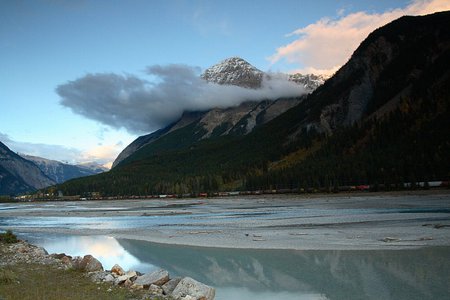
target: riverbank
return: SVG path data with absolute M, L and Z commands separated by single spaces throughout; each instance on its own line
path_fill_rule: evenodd
M 0 229 L 11 229 L 29 233 L 57 233 L 75 235 L 100 235 L 171 244 L 211 247 L 264 249 L 321 250 L 360 250 L 401 249 L 434 246 L 450 246 L 450 191 L 419 191 L 404 193 L 393 192 L 379 194 L 365 193 L 327 196 L 319 195 L 274 195 L 221 198 L 189 199 L 170 199 L 58 202 L 49 202 L 6 204 L 0 205 Z
M 108 299 L 189 300 L 198 299 L 213 300 L 215 296 L 215 289 L 201 283 L 189 277 L 179 278 L 171 278 L 168 272 L 161 269 L 145 275 L 133 270 L 125 272 L 117 263 L 109 270 L 104 270 L 102 264 L 95 257 L 88 255 L 81 257 L 72 257 L 65 254 L 48 254 L 46 250 L 22 240 L 13 241 L 0 238 L 0 299 Z M 13 236 L 7 232 L 8 237 Z
M 51 300 L 68 299 L 90 299 L 94 300 L 105 299 L 141 299 L 144 295 L 140 292 L 133 292 L 118 286 L 112 286 L 109 284 L 92 281 L 85 273 L 67 269 L 66 265 L 60 260 L 53 256 L 48 255 L 44 248 L 34 246 L 24 241 L 20 241 L 17 243 L 9 244 L 0 242 L 0 299 L 47 299 Z

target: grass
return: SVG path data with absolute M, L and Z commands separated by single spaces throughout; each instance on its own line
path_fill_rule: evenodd
M 36 264 L 18 264 L 0 269 L 0 299 L 44 299 L 48 300 L 73 299 L 99 300 L 104 299 L 142 299 L 142 292 L 133 292 L 125 288 L 117 287 L 107 283 L 94 283 L 82 273 L 77 271 L 58 269 L 52 266 Z
M 105 283 L 98 284 L 93 282 L 82 273 L 75 271 L 58 269 L 52 266 L 36 264 L 19 264 L 0 268 L 0 299 L 49 299 L 47 300 L 74 299 L 98 300 L 105 299 L 140 299 L 142 296 L 137 295 L 126 289 L 118 287 Z

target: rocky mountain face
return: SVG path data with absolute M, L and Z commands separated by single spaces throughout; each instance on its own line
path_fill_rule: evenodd
M 219 136 L 223 136 L 231 134 L 236 135 L 245 135 L 250 133 L 257 127 L 270 121 L 284 112 L 300 103 L 302 97 L 297 98 L 257 101 L 248 101 L 234 107 L 224 108 L 214 108 L 208 111 L 192 112 L 185 112 L 177 121 L 162 129 L 150 134 L 139 137 L 124 149 L 119 155 L 113 163 L 113 167 L 117 166 L 119 163 L 139 149 L 153 142 L 159 138 L 186 126 L 192 125 L 192 132 L 186 133 L 192 136 L 191 141 L 197 141 Z M 224 85 L 233 85 L 248 88 L 256 89 L 260 88 L 264 78 L 270 78 L 270 74 L 266 74 L 239 57 L 231 57 L 205 70 L 200 77 L 209 82 Z M 325 78 L 311 74 L 304 75 L 300 74 L 296 74 L 286 78 L 304 86 L 308 93 L 313 91 L 324 82 Z
M 43 173 L 57 183 L 61 183 L 70 179 L 86 176 L 94 175 L 103 172 L 107 170 L 107 169 L 95 163 L 86 164 L 78 165 L 73 165 L 60 162 L 39 157 L 26 155 L 22 155 L 22 157 L 36 164 Z
M 44 174 L 34 163 L 25 159 L 11 151 L 7 146 L 0 142 L 0 194 L 5 194 L 10 195 L 42 188 L 55 184 L 55 182 Z
M 444 81 L 449 74 L 436 69 L 440 60 L 445 65 L 449 50 L 448 36 L 450 31 L 444 24 L 448 18 L 448 12 L 421 17 L 403 17 L 371 33 L 367 38 L 353 54 L 351 58 L 338 72 L 310 97 L 311 101 L 317 101 L 314 110 L 302 121 L 306 127 L 330 134 L 338 128 L 348 126 L 367 118 L 381 118 L 397 109 L 401 102 L 414 96 L 414 87 L 430 83 L 437 76 L 441 76 Z M 434 77 L 428 79 L 429 74 Z

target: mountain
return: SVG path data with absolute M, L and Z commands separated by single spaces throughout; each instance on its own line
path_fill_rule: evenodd
M 264 75 L 264 73 L 253 66 L 243 59 L 238 57 L 231 57 L 205 70 L 201 77 L 202 78 L 209 82 L 225 85 L 233 85 L 248 88 L 260 88 Z
M 277 101 L 297 101 L 296 105 L 250 131 L 238 130 L 242 124 L 244 129 L 249 123 L 236 123 L 223 128 L 206 126 L 199 122 L 207 113 L 190 118 L 192 122 L 183 127 L 167 128 L 153 134 L 151 143 L 145 144 L 123 160 L 109 172 L 94 176 L 70 181 L 59 187 L 67 194 L 79 194 L 84 191 L 97 191 L 105 195 L 127 195 L 161 193 L 181 193 L 243 189 L 256 190 L 261 189 L 334 188 L 345 185 L 371 184 L 375 187 L 382 186 L 387 189 L 409 182 L 441 180 L 450 180 L 450 158 L 450 75 L 450 12 L 440 12 L 432 15 L 400 18 L 372 32 L 355 51 L 346 64 L 312 93 L 302 98 L 284 99 Z M 256 107 L 264 109 L 262 101 Z M 210 110 L 212 120 L 215 114 Z
M 22 157 L 36 164 L 43 173 L 57 183 L 61 183 L 70 179 L 86 176 L 94 175 L 103 172 L 107 170 L 107 169 L 95 163 L 84 164 L 78 165 L 73 165 L 60 162 L 39 157 L 26 155 L 22 155 Z
M 0 194 L 13 195 L 19 193 L 21 193 L 43 188 L 55 184 L 55 182 L 48 177 L 32 162 L 25 159 L 11 151 L 7 146 L 0 142 Z
M 115 160 L 112 166 L 114 168 L 125 159 L 141 148 L 172 132 L 190 125 L 184 132 L 184 142 L 180 143 L 177 137 L 175 142 L 181 147 L 203 140 L 219 136 L 232 135 L 245 135 L 251 132 L 257 127 L 270 121 L 279 115 L 298 104 L 302 98 L 295 98 L 291 99 L 283 99 L 245 102 L 235 107 L 223 108 L 216 108 L 206 111 L 185 112 L 180 119 L 164 128 L 150 134 L 139 137 L 124 149 Z M 258 89 L 261 85 L 264 77 L 270 78 L 270 74 L 262 72 L 240 57 L 231 57 L 205 70 L 201 77 L 208 82 L 224 85 L 231 85 L 249 88 Z M 311 92 L 324 82 L 324 77 L 311 74 L 296 74 L 286 78 L 306 87 L 306 92 Z

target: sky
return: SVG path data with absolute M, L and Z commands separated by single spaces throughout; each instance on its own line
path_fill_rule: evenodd
M 173 122 L 183 111 L 235 105 L 246 99 L 257 99 L 265 95 L 273 98 L 301 94 L 302 90 L 287 83 L 281 77 L 265 83 L 260 91 L 208 84 L 198 78 L 203 70 L 229 57 L 238 56 L 246 60 L 259 69 L 267 72 L 332 74 L 347 61 L 354 50 L 371 31 L 403 15 L 421 15 L 450 9 L 450 0 L 317 0 L 313 1 L 293 0 L 230 0 L 224 1 L 174 0 L 132 1 L 101 0 L 0 0 L 0 141 L 16 152 L 72 163 L 94 161 L 108 166 L 122 150 L 138 136 L 149 133 Z

